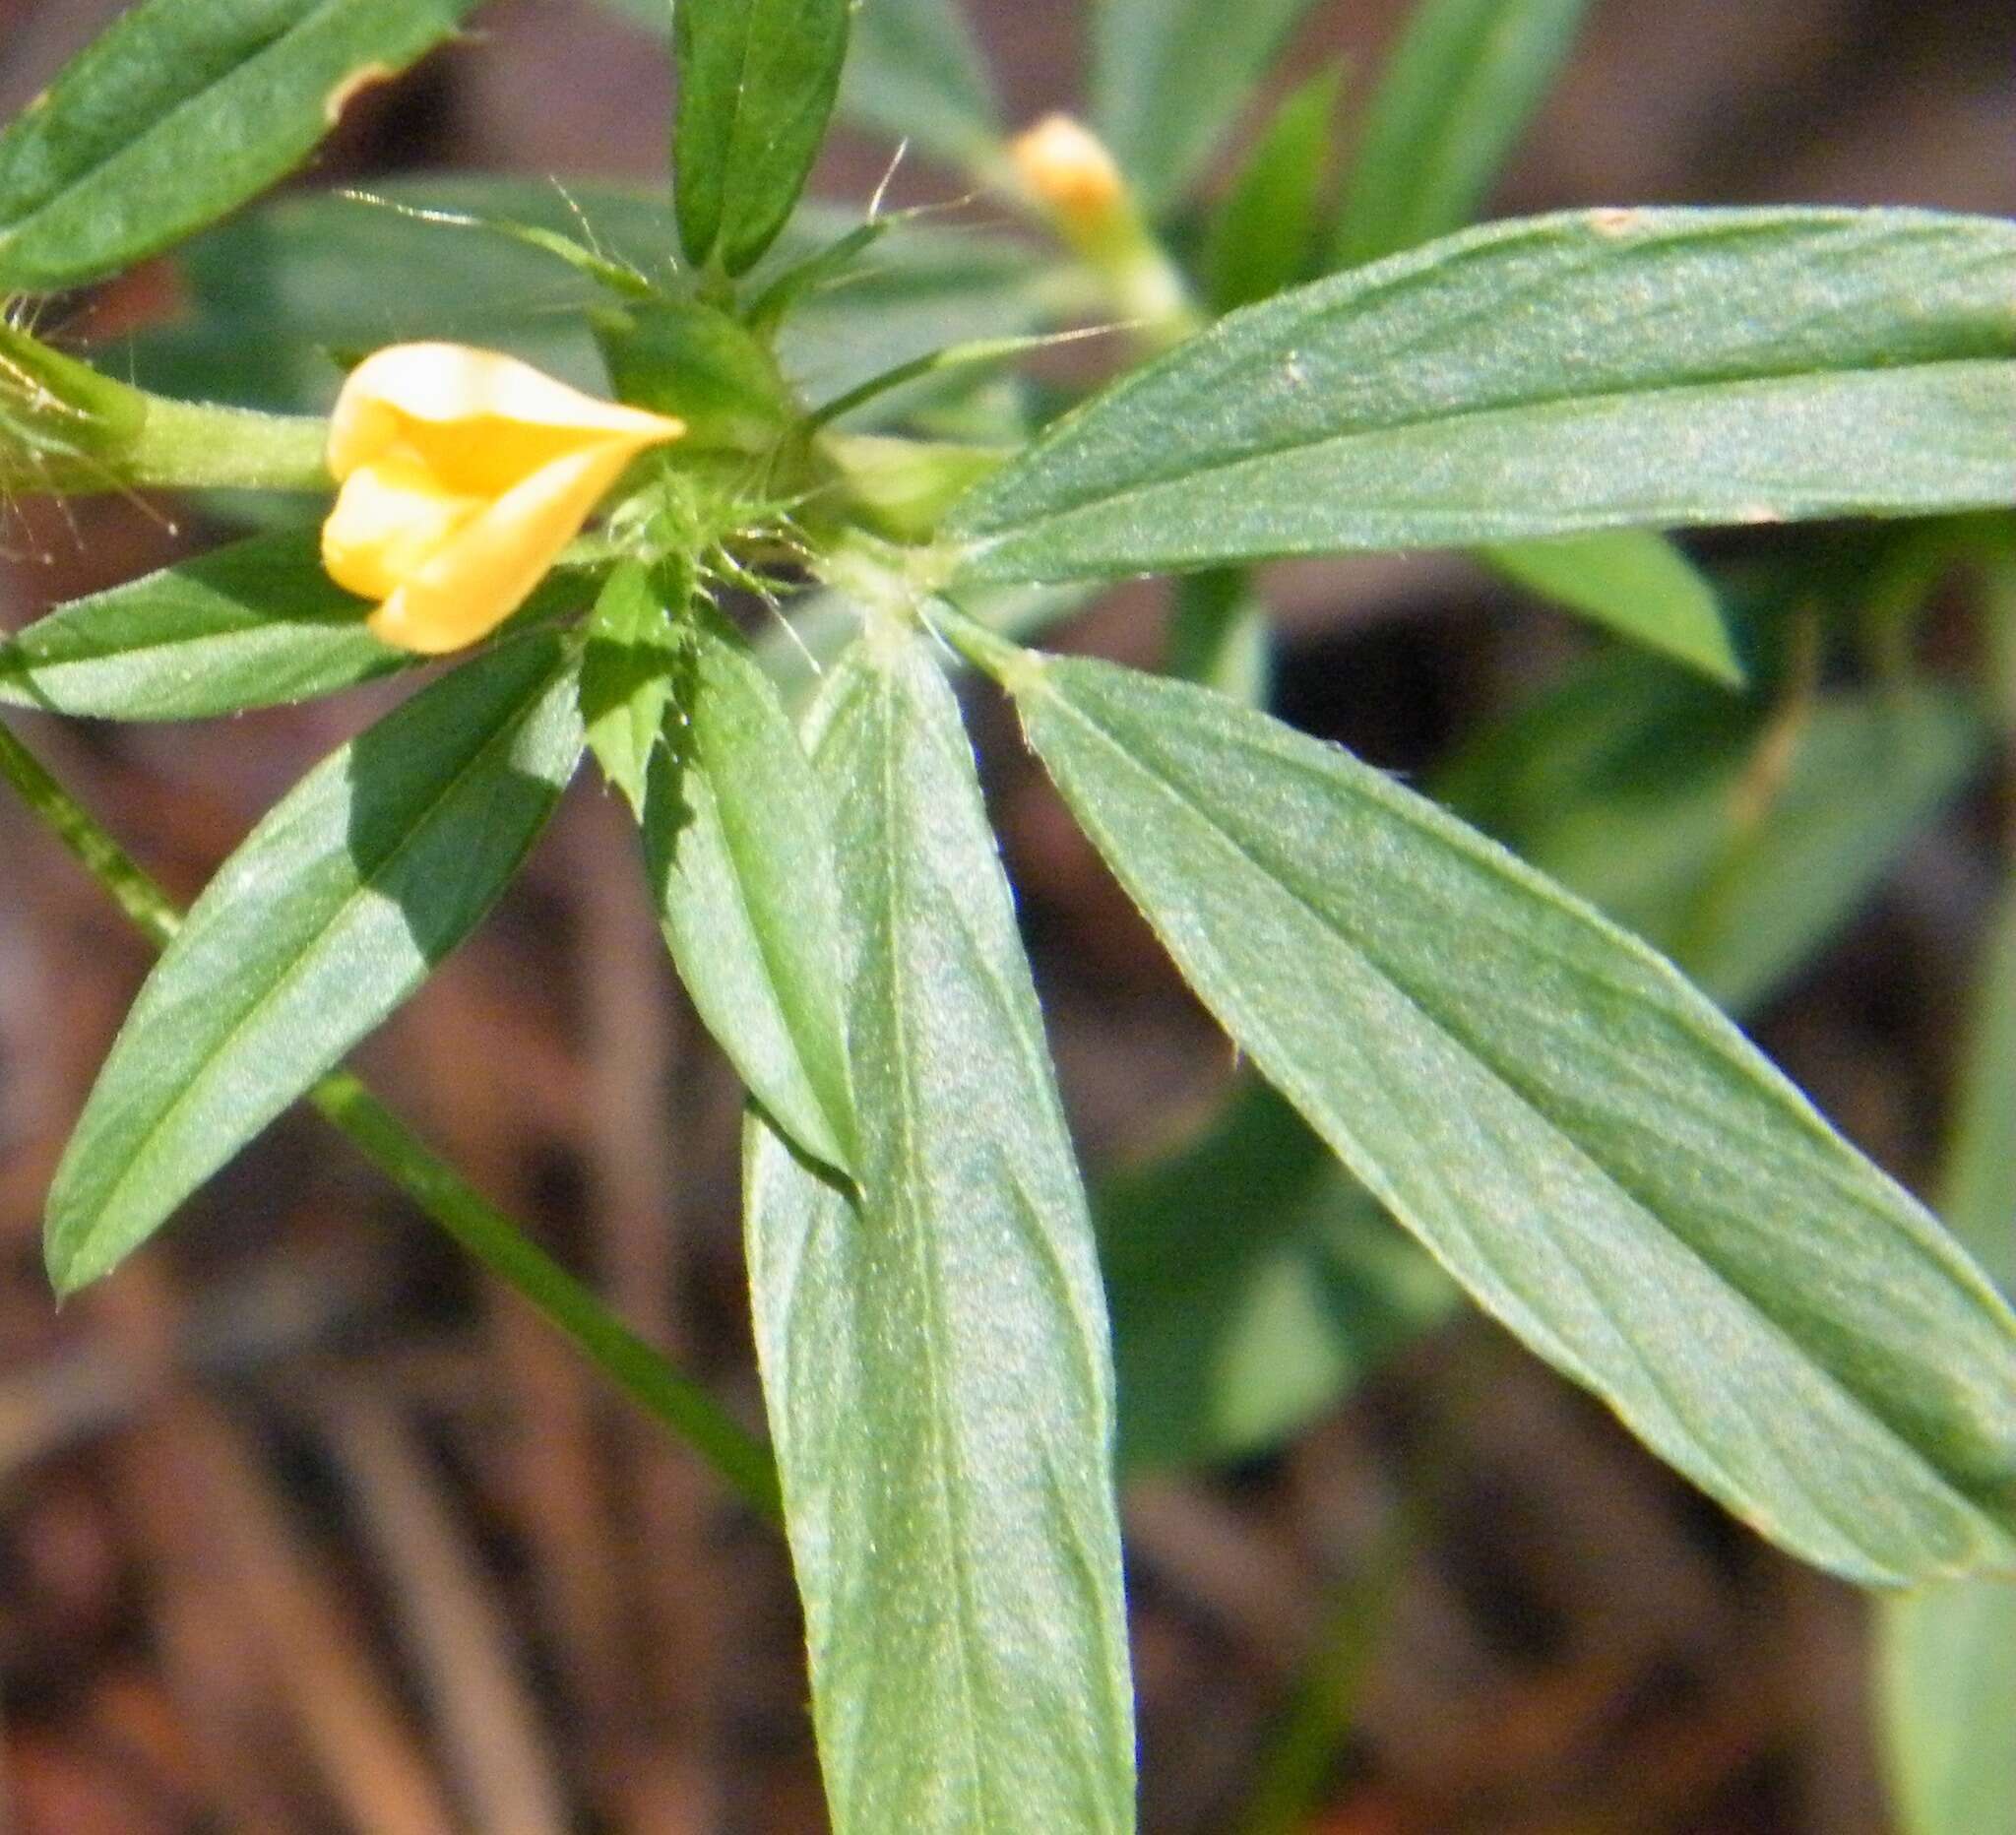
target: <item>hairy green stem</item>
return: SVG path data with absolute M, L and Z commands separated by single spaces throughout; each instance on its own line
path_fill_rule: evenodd
M 487 1200 L 349 1073 L 338 1070 L 313 1085 L 307 1099 L 414 1203 L 486 1267 L 537 1309 L 642 1408 L 687 1440 L 747 1501 L 774 1520 L 782 1515 L 775 1466 L 767 1447 L 733 1421 L 709 1395 L 610 1313 L 593 1292 L 542 1251 L 510 1217 Z M 183 916 L 168 896 L 66 790 L 8 727 L 0 723 L 0 775 L 108 893 L 127 917 L 158 946 L 168 943 Z
M 324 458 L 329 422 L 318 416 L 279 415 L 155 397 L 121 467 L 126 482 L 144 486 L 192 489 L 220 488 L 325 492 L 334 487 Z

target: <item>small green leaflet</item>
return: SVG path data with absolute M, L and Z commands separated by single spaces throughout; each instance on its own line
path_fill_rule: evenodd
M 1686 664 L 1725 685 L 1739 685 L 1744 675 L 1713 586 L 1680 550 L 1652 530 L 1619 529 L 1567 538 L 1491 546 L 1480 551 L 1480 558 L 1507 577 L 1560 604 L 1587 615 L 1633 642 Z
M 239 206 L 294 167 L 332 128 L 346 99 L 359 88 L 399 72 L 452 32 L 475 0 L 147 0 L 118 18 L 0 138 L 0 290 L 53 291 L 96 279 L 159 251 Z
M 2016 1565 L 2016 1318 L 1923 1209 L 1846 1145 L 1716 1010 L 1650 950 L 1432 804 L 1346 755 L 1208 691 L 1085 660 L 1036 660 L 958 633 L 1014 692 L 1031 741 L 1096 844 L 1222 1024 L 1373 1192 L 1484 1306 L 1546 1360 L 1602 1396 L 1648 1444 L 1750 1524 L 1803 1557 L 1863 1582 L 1894 1583 Z
M 731 276 L 751 268 L 786 224 L 823 142 L 847 49 L 850 12 L 848 0 L 677 0 L 672 16 L 679 84 L 673 143 L 678 227 L 687 258 L 698 267 L 715 261 Z
M 1580 213 L 1489 226 L 1248 306 L 1067 414 L 956 507 L 948 534 L 966 544 L 961 579 L 1003 583 L 1166 571 L 1330 550 L 1485 544 L 1627 525 L 1669 526 L 1954 509 L 2016 501 L 2009 429 L 2016 421 L 2016 322 L 2008 304 L 2016 223 L 1911 212 L 1647 211 Z
M 561 643 L 541 635 L 505 644 L 439 680 L 318 766 L 260 823 L 213 880 L 149 978 L 102 1070 L 59 1168 L 49 1198 L 44 1251 L 57 1290 L 68 1293 L 110 1271 L 203 1182 L 409 995 L 485 914 L 539 833 L 582 750 L 573 673 Z
M 1272 295 L 1309 275 L 1335 146 L 1335 119 L 1342 81 L 1342 68 L 1334 65 L 1317 72 L 1284 100 L 1235 176 L 1210 221 L 1202 260 L 1209 304 L 1219 314 Z
M 1111 1463 L 1112 1382 L 1091 1232 L 1009 899 L 954 700 L 921 639 L 874 628 L 832 673 L 813 715 L 814 762 L 834 800 L 849 971 L 849 1044 L 860 1144 L 857 1204 L 752 1119 L 746 1168 L 747 1231 L 758 1347 L 808 1634 L 815 1719 L 836 1835 L 1055 1835 L 1062 1829 L 1123 1835 L 1134 1826 L 1131 1700 Z
M 668 599 L 644 563 L 626 559 L 611 571 L 589 620 L 579 679 L 579 706 L 587 743 L 609 783 L 623 794 L 640 822 L 644 813 L 646 774 L 663 725 L 678 649 L 669 614 Z M 687 594 L 676 594 L 682 607 Z
M 704 602 L 694 607 L 692 663 L 667 740 L 654 758 L 644 821 L 649 878 L 666 942 L 699 1012 L 757 1101 L 800 1150 L 845 1172 L 853 1166 L 853 1110 L 846 1055 L 832 817 L 823 788 L 807 760 L 776 688 L 742 639 Z

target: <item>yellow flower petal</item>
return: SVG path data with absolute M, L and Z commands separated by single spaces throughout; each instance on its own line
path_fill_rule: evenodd
M 556 459 L 485 508 L 392 593 L 368 622 L 372 632 L 386 643 L 424 654 L 444 654 L 478 640 L 523 604 L 634 455 L 630 447 L 603 445 Z
M 496 494 L 550 459 L 607 439 L 628 442 L 634 450 L 676 437 L 685 430 L 678 420 L 590 397 L 508 355 L 448 344 L 413 344 L 387 348 L 362 360 L 349 374 L 332 416 L 328 454 L 331 473 L 340 480 L 396 445 L 408 447 L 453 487 Z
M 391 347 L 368 357 L 349 374 L 332 416 L 327 461 L 342 488 L 322 535 L 325 568 L 340 585 L 381 601 L 370 626 L 385 642 L 432 655 L 479 640 L 521 606 L 635 456 L 685 431 L 679 420 L 589 397 L 508 356 L 444 343 Z

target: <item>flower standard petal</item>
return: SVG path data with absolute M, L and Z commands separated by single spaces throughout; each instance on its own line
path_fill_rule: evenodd
M 331 418 L 329 468 L 339 479 L 400 443 L 448 475 L 472 468 L 494 474 L 499 468 L 493 442 L 502 434 L 525 455 L 514 474 L 520 478 L 545 460 L 604 438 L 625 438 L 645 444 L 677 437 L 685 428 L 675 419 L 588 396 L 508 355 L 450 344 L 430 343 L 389 347 L 364 359 L 349 373 Z
M 479 640 L 521 605 L 635 456 L 685 431 L 682 421 L 582 394 L 512 357 L 453 345 L 419 344 L 389 347 L 355 366 L 342 391 L 331 420 L 327 463 L 342 489 L 323 531 L 324 567 L 339 584 L 381 601 L 369 624 L 383 642 L 430 655 Z

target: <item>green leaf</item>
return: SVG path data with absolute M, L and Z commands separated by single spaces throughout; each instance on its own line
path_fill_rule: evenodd
M 1601 1395 L 1651 1447 L 1763 1534 L 1817 1563 L 1863 1582 L 1902 1582 L 2016 1563 L 2016 1319 L 1928 1215 L 1857 1153 L 1665 961 L 1512 856 L 1378 772 L 1208 691 L 1093 662 L 1013 655 L 994 664 L 1015 693 L 1030 739 L 1101 851 L 1233 1041 L 1480 1303 L 1556 1367 Z
M 952 696 L 919 639 L 874 630 L 834 674 L 815 714 L 815 763 L 837 801 L 843 905 L 850 941 L 850 1044 L 860 1142 L 858 1209 L 755 1123 L 747 1164 L 748 1231 L 758 1348 L 807 1627 L 815 1716 L 836 1835 L 1124 1831 L 1133 1828 L 1131 1700 L 1111 1471 L 1111 1378 L 1092 1236 L 1011 905 Z
M 1621 525 L 1671 526 L 1957 508 L 2016 499 L 2008 430 L 2016 413 L 2016 319 L 2008 308 L 2016 223 L 1904 212 L 1580 212 L 1488 227 L 1247 307 L 1061 419 L 954 511 L 969 582 L 1054 579 L 1187 568 L 1305 552 L 1500 542 Z
M 1471 221 L 1567 59 L 1589 0 L 1422 0 L 1415 7 L 1367 111 L 1363 137 L 1352 169 L 1334 242 L 1333 266 L 1356 266 L 1455 231 Z
M 1163 671 L 1180 678 L 1208 685 L 1249 706 L 1264 706 L 1269 698 L 1273 672 L 1271 628 L 1267 607 L 1254 591 L 1249 577 L 1239 569 L 1221 569 L 1188 576 L 1178 583 L 1170 617 Z
M 747 271 L 775 239 L 792 211 L 823 141 L 848 45 L 849 0 L 677 0 L 673 20 L 679 86 L 673 147 L 677 218 L 682 246 L 695 266 L 715 261 L 732 276 Z
M 503 646 L 433 684 L 315 769 L 262 821 L 212 881 L 148 980 L 94 1089 L 50 1190 L 45 1248 L 52 1281 L 66 1294 L 110 1271 L 194 1190 L 413 990 L 485 913 L 532 845 L 572 773 L 582 747 L 572 674 L 557 641 L 536 636 Z
M 1248 100 L 1256 82 L 1310 0 L 1096 0 L 1093 16 L 1091 95 L 1093 124 L 1152 212 L 1170 205 L 1181 195 Z
M 838 98 L 838 111 L 854 122 L 977 172 L 990 171 L 1000 157 L 999 107 L 985 66 L 958 0 L 857 0 Z M 662 35 L 669 35 L 673 11 L 671 0 L 603 0 L 604 4 Z
M 741 639 L 704 604 L 695 608 L 693 667 L 682 696 L 685 706 L 653 762 L 645 820 L 648 870 L 668 947 L 701 1015 L 758 1102 L 801 1149 L 842 1171 L 852 1169 L 854 1128 L 846 1055 L 831 813 L 776 689 Z
M 1923 1590 L 1885 1604 L 1879 1638 L 1880 1706 L 1895 1808 L 1902 1835 L 1970 1835 L 2016 1826 L 2016 1587 L 1992 1580 Z M 1944 1172 L 1946 1216 L 1956 1235 L 2010 1292 L 2016 1292 L 2016 893 L 2006 892 L 1990 943 Z
M 240 205 L 299 163 L 332 127 L 344 102 L 359 86 L 396 74 L 451 33 L 474 0 L 150 0 L 119 17 L 0 137 L 0 290 L 51 291 L 94 280 L 161 250 Z
M 1983 1835 L 2016 1826 L 2016 1585 L 1994 1579 L 1927 1587 L 1883 1604 L 1877 1661 L 1894 1805 L 1900 1835 Z
M 841 86 L 839 107 L 849 118 L 968 169 L 986 173 L 1001 160 L 999 108 L 984 63 L 956 0 L 861 0 L 854 14 L 850 47 Z
M 1222 313 L 1272 295 L 1306 275 L 1314 248 L 1325 186 L 1335 149 L 1334 124 L 1343 72 L 1333 64 L 1317 72 L 1283 101 L 1214 213 L 1207 233 L 1203 261 L 1207 295 L 1214 312 Z
M 588 625 L 579 681 L 579 708 L 587 742 L 608 782 L 624 795 L 640 823 L 644 819 L 647 771 L 662 731 L 678 651 L 665 601 L 648 568 L 633 560 L 619 563 L 605 582 Z M 676 595 L 682 609 L 689 593 Z
M 2006 1293 L 2016 1293 L 2016 891 L 2005 891 L 1998 919 L 1991 931 L 1978 1008 L 1971 1023 L 1972 1043 L 1960 1083 L 1955 1125 L 1944 1168 L 1943 1208 L 1951 1229 Z
M 1095 1214 L 1113 1328 L 1122 1464 L 1134 1468 L 1192 1464 L 1247 1456 L 1277 1443 L 1335 1402 L 1368 1371 L 1449 1316 L 1456 1291 L 1430 1260 L 1393 1227 L 1292 1107 L 1268 1086 L 1249 1080 L 1199 1138 L 1151 1165 L 1110 1178 L 1096 1193 Z
M 1626 639 L 1679 661 L 1724 683 L 1739 685 L 1744 675 L 1713 586 L 1683 553 L 1656 531 L 1621 529 L 1575 537 L 1485 547 L 1481 555 L 1489 565 L 1524 587 L 1588 616 Z
M 0 702 L 74 716 L 135 721 L 202 718 L 315 698 L 409 665 L 416 659 L 381 644 L 363 625 L 368 606 L 333 584 L 321 568 L 318 531 L 302 530 L 253 538 L 63 605 L 0 645 Z

